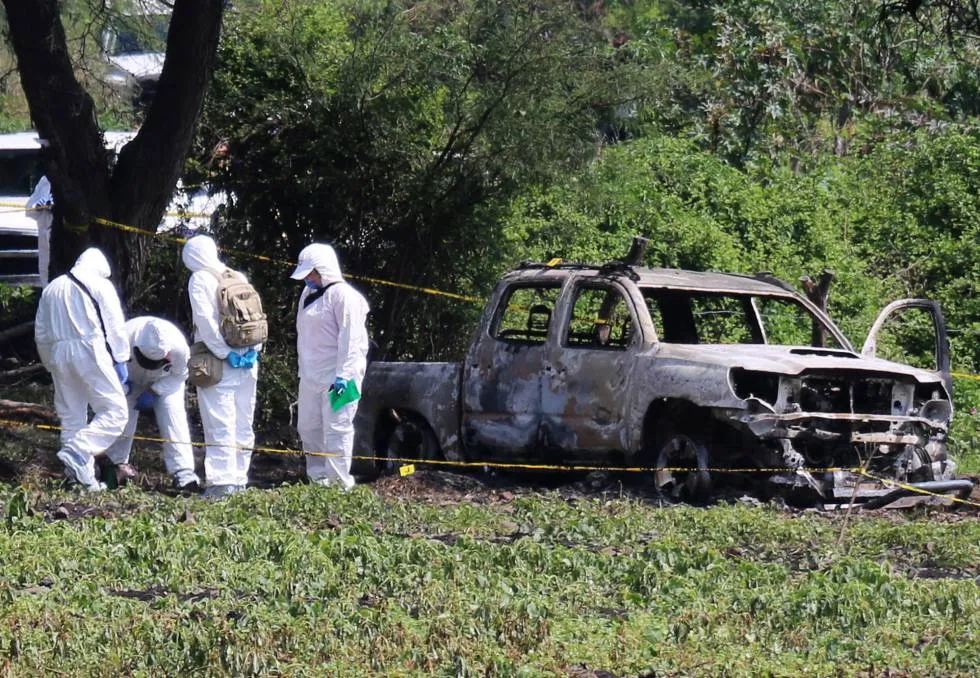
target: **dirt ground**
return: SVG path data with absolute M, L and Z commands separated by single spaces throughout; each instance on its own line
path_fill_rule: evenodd
M 419 464 L 411 475 L 385 475 L 375 479 L 359 478 L 386 500 L 424 502 L 438 506 L 465 503 L 484 505 L 510 504 L 517 497 L 553 492 L 567 501 L 597 498 L 604 499 L 625 498 L 667 507 L 677 502 L 660 494 L 654 485 L 652 474 L 600 472 L 587 474 L 533 473 L 487 470 L 455 471 L 427 468 Z M 39 489 L 57 487 L 63 480 L 63 470 L 55 455 L 58 443 L 55 433 L 33 429 L 0 427 L 0 482 Z M 249 486 L 268 489 L 284 485 L 304 482 L 304 459 L 299 456 L 257 453 L 253 456 Z M 131 461 L 139 473 L 135 481 L 144 491 L 173 496 L 181 495 L 165 472 L 157 443 L 136 442 Z M 954 522 L 980 518 L 980 507 L 958 505 L 954 507 L 934 506 L 935 520 Z M 721 487 L 709 503 L 729 503 L 762 504 L 760 498 L 739 488 Z M 78 518 L 105 513 L 82 505 L 60 502 L 49 507 L 53 519 Z M 769 502 L 788 512 L 814 512 L 835 519 L 843 516 L 845 506 L 834 509 L 792 507 L 776 497 Z M 859 511 L 858 515 L 895 515 L 899 520 L 902 509 Z M 195 447 L 196 469 L 203 475 L 203 450 Z M 973 478 L 976 484 L 971 501 L 980 505 L 980 478 Z M 152 437 L 155 433 L 149 428 L 142 433 Z
M 406 476 L 390 475 L 375 479 L 359 478 L 360 482 L 368 482 L 378 494 L 393 501 L 424 501 L 438 506 L 462 503 L 493 504 L 509 503 L 518 496 L 551 491 L 568 500 L 588 498 L 628 498 L 663 506 L 674 504 L 674 500 L 659 494 L 651 473 L 552 473 L 504 471 L 483 468 L 463 471 L 443 470 L 418 463 L 415 473 Z M 57 432 L 35 426 L 13 427 L 0 425 L 0 482 L 34 489 L 55 488 L 63 479 L 63 470 L 55 455 L 58 448 Z M 249 486 L 265 488 L 304 482 L 304 461 L 302 455 L 282 453 L 255 453 L 252 459 Z M 135 481 L 143 490 L 174 496 L 180 494 L 165 471 L 158 442 L 136 440 L 130 462 L 140 472 Z M 759 504 L 765 499 L 752 487 L 721 484 L 711 502 Z M 974 519 L 980 515 L 980 478 L 973 478 L 975 485 L 970 501 L 979 506 L 956 505 L 936 512 L 944 520 Z M 44 403 L 50 387 L 40 385 L 35 392 L 19 392 L 20 400 Z M 159 434 L 151 417 L 143 416 L 137 435 L 153 438 Z M 195 447 L 196 470 L 203 477 L 204 448 Z M 287 438 L 270 445 L 296 449 L 298 441 Z M 199 424 L 192 419 L 192 436 L 195 441 L 204 438 Z M 777 498 L 770 501 L 788 511 L 815 510 L 794 508 Z M 843 510 L 818 510 L 829 517 L 843 514 Z M 366 461 L 355 462 L 355 469 L 364 468 Z M 883 510 L 858 512 L 864 514 L 879 514 Z M 72 518 L 77 512 L 69 510 Z

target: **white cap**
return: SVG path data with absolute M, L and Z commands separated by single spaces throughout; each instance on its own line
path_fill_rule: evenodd
M 300 253 L 297 266 L 290 278 L 298 280 L 304 279 L 315 269 L 320 275 L 323 282 L 327 283 L 342 280 L 342 276 L 335 251 L 331 246 L 320 243 L 314 243 L 304 248 Z

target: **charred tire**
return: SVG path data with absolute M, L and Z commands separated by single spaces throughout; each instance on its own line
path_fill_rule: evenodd
M 657 469 L 655 477 L 655 483 L 659 490 L 675 498 L 694 503 L 699 503 L 709 500 L 713 485 L 710 473 L 710 458 L 707 445 L 697 437 L 680 433 L 675 433 L 666 437 L 658 451 L 655 464 Z
M 386 438 L 382 450 L 384 459 L 377 462 L 379 474 L 394 474 L 403 466 L 417 461 L 439 460 L 443 458 L 434 432 L 423 417 L 413 414 L 401 414 Z

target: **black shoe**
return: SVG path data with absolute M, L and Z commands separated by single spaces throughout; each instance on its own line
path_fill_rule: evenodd
M 198 481 L 191 481 L 183 485 L 177 487 L 178 491 L 183 494 L 189 495 L 201 493 L 201 489 Z

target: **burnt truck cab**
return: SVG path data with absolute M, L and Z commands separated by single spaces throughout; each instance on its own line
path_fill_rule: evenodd
M 950 361 L 944 319 L 937 303 L 914 299 L 893 302 L 882 311 L 860 353 L 826 314 L 788 285 L 772 277 L 632 267 L 616 263 L 600 266 L 526 264 L 503 276 L 485 308 L 464 363 L 371 363 L 366 376 L 356 424 L 357 447 L 387 458 L 656 467 L 656 484 L 665 491 L 692 498 L 707 495 L 718 478 L 759 481 L 826 501 L 871 500 L 895 494 L 882 479 L 942 492 L 969 492 L 970 482 L 954 479 L 955 465 L 946 455 L 946 438 L 952 415 Z M 904 338 L 915 347 L 915 366 L 879 357 L 879 352 L 894 353 Z

